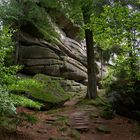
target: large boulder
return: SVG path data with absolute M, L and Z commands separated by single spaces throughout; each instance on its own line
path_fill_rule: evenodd
M 60 105 L 64 105 L 62 104 L 70 98 L 70 94 L 67 93 L 60 84 L 59 81 L 55 80 L 56 79 L 51 79 L 51 77 L 41 74 L 38 74 L 33 77 L 34 80 L 38 81 L 38 83 L 40 83 L 38 87 L 29 87 L 28 90 L 29 97 L 34 99 L 40 102 L 44 103 L 45 106 L 43 107 L 46 109 L 48 109 L 55 106 Z

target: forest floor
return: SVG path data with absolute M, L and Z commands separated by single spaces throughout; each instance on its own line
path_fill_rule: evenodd
M 37 120 L 36 124 L 32 124 L 27 122 L 22 122 L 22 125 L 18 126 L 16 134 L 16 136 L 12 135 L 8 138 L 1 137 L 0 140 L 140 140 L 140 127 L 138 127 L 138 122 L 135 121 L 121 116 L 116 115 L 114 119 L 108 120 L 105 119 L 100 117 L 100 109 L 92 105 L 86 105 L 84 104 L 76 105 L 75 106 L 73 102 L 67 102 L 65 107 L 57 109 L 55 109 L 47 111 L 35 111 L 25 108 L 22 107 L 18 108 L 18 112 L 21 113 L 25 113 L 36 116 Z

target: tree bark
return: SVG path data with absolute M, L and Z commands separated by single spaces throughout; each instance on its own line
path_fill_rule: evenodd
M 93 41 L 93 32 L 89 29 L 85 29 L 86 46 L 87 50 L 87 61 L 88 67 L 87 65 L 88 73 L 88 83 L 87 98 L 91 99 L 95 99 L 97 96 L 97 82 L 96 77 L 95 62 L 94 46 L 95 45 Z M 85 24 L 90 23 L 90 16 L 87 12 L 83 10 L 83 14 L 84 22 Z

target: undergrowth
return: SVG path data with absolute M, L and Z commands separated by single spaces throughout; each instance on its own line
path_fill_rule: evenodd
M 16 106 L 20 106 L 27 107 L 39 110 L 41 109 L 42 106 L 43 108 L 43 104 L 36 101 L 34 101 L 24 96 L 19 95 L 11 94 L 11 98 L 14 102 L 15 107 Z

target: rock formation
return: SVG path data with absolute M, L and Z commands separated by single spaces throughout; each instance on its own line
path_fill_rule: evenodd
M 23 72 L 25 73 L 35 75 L 33 74 L 41 73 L 53 76 L 60 77 L 73 80 L 78 81 L 86 80 L 87 78 L 86 57 L 85 52 L 82 48 L 80 44 L 74 40 L 67 37 L 63 38 L 60 43 L 59 45 L 53 45 L 44 40 L 33 37 L 30 35 L 26 33 L 22 32 L 20 32 L 20 36 L 19 41 L 20 45 L 19 46 L 18 59 L 18 63 L 22 65 L 24 65 Z
M 64 89 L 69 92 L 81 93 L 81 92 L 85 93 L 87 87 L 85 85 L 87 82 L 87 59 L 85 47 L 81 44 L 80 43 L 81 40 L 77 37 L 78 33 L 79 35 L 80 27 L 71 22 L 71 20 L 66 17 L 64 13 L 61 12 L 61 10 L 51 9 L 49 8 L 47 11 L 47 18 L 44 17 L 44 19 L 48 20 L 51 24 L 52 29 L 51 30 L 53 29 L 54 33 L 49 32 L 46 34 L 50 34 L 51 37 L 46 36 L 45 37 L 44 32 L 46 33 L 46 29 L 43 33 L 42 31 L 42 27 L 40 31 L 40 26 L 33 21 L 28 21 L 20 22 L 20 30 L 15 36 L 18 43 L 17 44 L 16 53 L 16 57 L 18 64 L 23 65 L 22 73 L 33 76 L 40 73 L 49 76 L 58 80 L 59 78 L 59 82 Z M 48 25 L 45 20 L 44 24 L 40 23 L 42 22 L 37 21 L 37 22 L 42 24 L 43 27 Z M 51 18 L 54 17 L 55 21 L 52 22 Z M 53 41 L 49 38 L 53 37 Z M 99 73 L 98 67 L 97 69 L 98 73 L 97 74 Z M 39 8 L 41 7 L 36 5 L 37 7 Z M 54 35 L 56 32 L 57 36 Z

